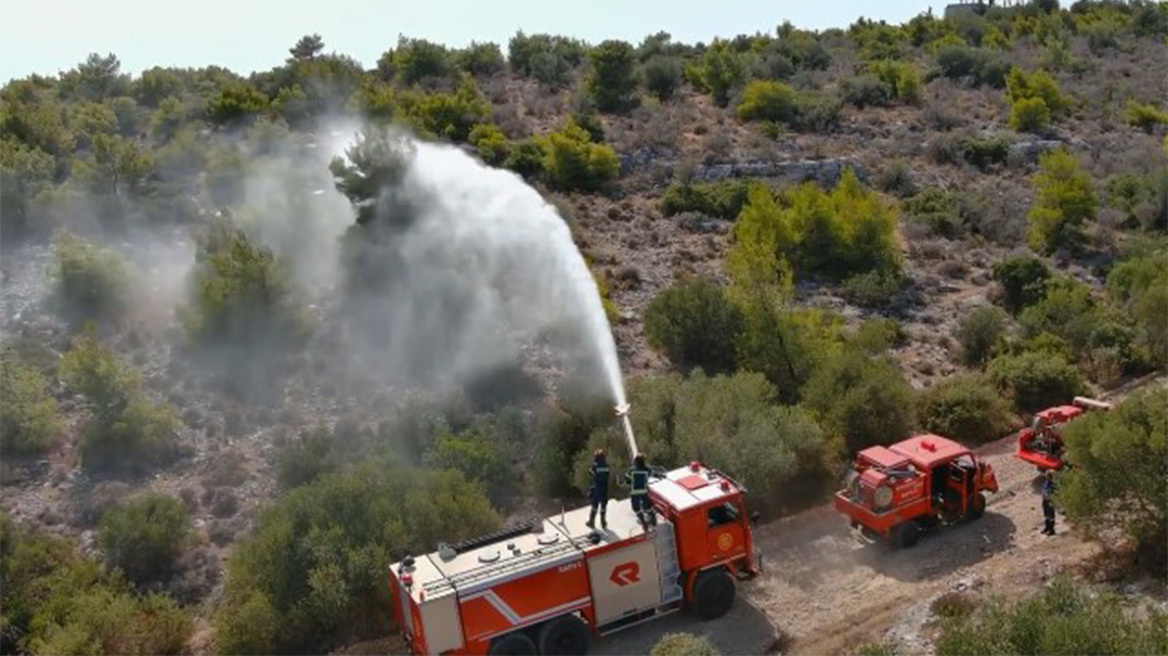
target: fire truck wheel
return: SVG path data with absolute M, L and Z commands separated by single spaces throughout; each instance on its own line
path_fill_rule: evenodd
M 492 641 L 487 653 L 492 656 L 529 656 L 537 653 L 535 643 L 527 634 L 517 631 L 496 638 Z
M 915 521 L 910 520 L 894 528 L 892 534 L 893 544 L 898 548 L 906 548 L 911 547 L 916 544 L 919 539 L 921 530 L 919 524 Z
M 588 650 L 591 636 L 588 626 L 575 615 L 568 615 L 551 620 L 540 629 L 538 641 L 539 653 L 545 656 L 562 656 L 586 654 Z
M 693 607 L 696 614 L 701 620 L 711 620 L 725 615 L 732 605 L 736 594 L 735 584 L 730 574 L 723 569 L 705 571 L 699 575 L 694 586 L 694 602 Z

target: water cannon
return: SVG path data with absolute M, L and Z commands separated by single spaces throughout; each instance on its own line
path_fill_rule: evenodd
M 627 403 L 621 403 L 615 406 L 616 415 L 621 419 L 630 453 L 630 462 L 634 459 L 639 452 L 629 417 L 630 405 Z

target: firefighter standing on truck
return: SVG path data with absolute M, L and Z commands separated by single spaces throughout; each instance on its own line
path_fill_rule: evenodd
M 633 509 L 644 529 L 648 530 L 649 525 L 656 525 L 656 519 L 648 497 L 648 484 L 651 471 L 647 464 L 643 454 L 637 454 L 634 459 L 633 467 L 626 475 L 626 479 L 631 485 L 630 498 Z
M 1044 518 L 1044 527 L 1042 531 L 1043 534 L 1052 536 L 1056 534 L 1055 529 L 1055 508 L 1053 502 L 1053 497 L 1055 489 L 1052 471 L 1048 470 L 1044 473 L 1041 492 L 1042 496 L 1042 510 Z
M 599 509 L 601 526 L 607 529 L 606 514 L 606 506 L 608 499 L 609 469 L 603 449 L 597 449 L 594 454 L 593 461 L 590 468 L 591 484 L 589 491 L 589 498 L 591 505 L 590 517 L 586 524 L 589 528 L 594 528 L 597 513 Z

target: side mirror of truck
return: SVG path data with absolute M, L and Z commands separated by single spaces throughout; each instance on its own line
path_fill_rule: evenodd
M 760 514 L 757 510 L 750 512 L 749 518 L 751 522 L 752 526 L 757 526 L 760 518 Z

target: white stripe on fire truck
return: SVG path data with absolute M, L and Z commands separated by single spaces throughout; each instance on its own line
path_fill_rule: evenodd
M 592 599 L 587 596 L 555 607 L 549 608 L 521 619 L 512 620 L 510 615 L 517 615 L 504 601 L 492 591 L 486 593 L 482 593 L 463 600 L 468 601 L 473 598 L 484 597 L 511 622 L 511 626 L 506 630 L 508 631 L 515 627 L 530 624 L 567 611 L 580 609 L 588 606 Z M 470 640 L 478 640 L 497 635 L 506 631 L 487 631 L 470 637 Z M 495 604 L 496 601 L 503 606 L 506 610 Z
M 453 581 L 453 587 L 463 595 L 473 596 L 480 594 L 484 591 L 508 582 L 528 577 L 555 567 L 583 560 L 581 552 L 570 552 L 564 556 L 540 563 L 538 568 L 516 572 L 507 576 L 489 579 L 463 588 L 461 582 Z M 464 599 L 469 597 L 463 596 Z

